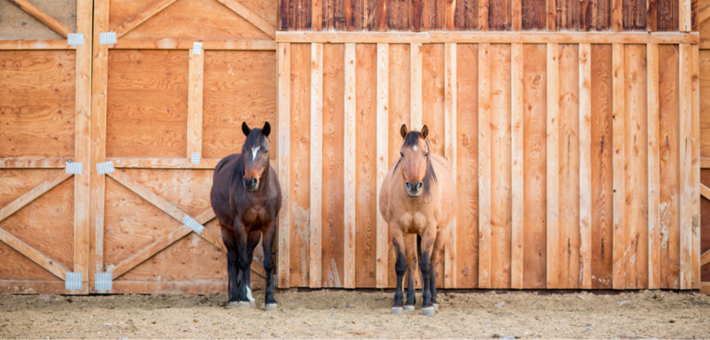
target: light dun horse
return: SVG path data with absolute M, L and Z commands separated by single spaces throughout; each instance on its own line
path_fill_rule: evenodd
M 269 136 L 271 128 L 267 121 L 262 129 L 250 129 L 244 122 L 241 129 L 247 137 L 240 154 L 233 154 L 222 159 L 215 168 L 213 184 L 211 191 L 211 204 L 221 226 L 223 240 L 228 250 L 228 261 L 230 305 L 249 306 L 251 294 L 247 294 L 250 278 L 250 267 L 253 257 L 253 252 L 263 234 L 264 267 L 266 274 L 265 306 L 267 311 L 275 309 L 277 305 L 274 296 L 272 274 L 274 263 L 272 257 L 272 247 L 277 227 L 276 218 L 281 207 L 281 188 L 275 171 L 269 164 Z
M 438 305 L 436 299 L 436 269 L 441 257 L 448 235 L 448 225 L 455 215 L 458 205 L 457 191 L 452 176 L 450 166 L 444 158 L 431 152 L 427 138 L 428 130 L 426 124 L 421 131 L 409 131 L 404 123 L 399 130 L 404 140 L 398 160 L 389 170 L 383 182 L 380 195 L 380 211 L 384 220 L 388 223 L 390 232 L 396 252 L 396 265 L 397 283 L 392 314 L 401 314 L 403 309 L 414 310 L 415 298 L 413 275 L 416 271 L 416 249 L 405 248 L 405 236 L 412 233 L 417 234 L 420 262 L 420 267 L 423 283 L 423 315 L 434 315 Z M 407 300 L 403 307 L 402 283 L 405 269 L 408 269 L 408 279 Z

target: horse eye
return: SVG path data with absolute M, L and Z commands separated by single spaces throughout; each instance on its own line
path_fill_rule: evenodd
M 264 150 L 264 153 L 268 153 L 268 150 Z
M 428 157 L 429 153 L 430 152 L 426 152 L 425 155 L 425 157 Z
M 404 155 L 401 151 L 400 153 L 400 154 L 403 159 Z

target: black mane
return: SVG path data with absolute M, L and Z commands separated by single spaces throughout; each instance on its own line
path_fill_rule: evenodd
M 432 165 L 430 157 L 426 156 L 426 173 L 424 179 L 423 177 L 424 197 L 426 198 L 431 196 L 431 186 L 432 182 L 438 183 L 436 175 Z M 421 133 L 418 131 L 411 131 L 406 135 L 403 146 L 406 147 L 412 147 L 417 145 L 420 138 L 423 138 Z M 430 144 L 428 140 L 425 140 L 427 147 L 427 151 L 430 152 L 431 150 Z M 395 171 L 401 162 L 402 158 L 400 158 L 395 166 Z

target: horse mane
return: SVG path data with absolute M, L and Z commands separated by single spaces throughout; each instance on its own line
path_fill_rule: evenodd
M 430 157 L 426 156 L 426 173 L 423 179 L 424 193 L 424 198 L 431 198 L 431 189 L 432 183 L 438 183 L 437 177 L 432 164 Z M 403 146 L 406 147 L 412 147 L 417 145 L 419 138 L 423 138 L 421 132 L 417 131 L 411 131 L 406 135 Z M 431 149 L 429 141 L 425 139 L 428 151 L 431 152 Z M 395 172 L 401 162 L 402 158 L 400 157 L 395 166 Z
M 237 159 L 232 177 L 232 181 L 240 181 L 243 179 L 245 172 L 245 157 L 246 153 L 245 150 L 251 150 L 251 148 L 258 145 L 261 139 L 262 135 L 262 129 L 256 128 L 251 130 L 244 143 L 242 147 L 241 154 L 239 158 Z

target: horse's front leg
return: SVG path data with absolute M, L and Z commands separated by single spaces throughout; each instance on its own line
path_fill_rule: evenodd
M 261 230 L 252 230 L 248 233 L 247 248 L 247 270 L 243 273 L 246 279 L 245 288 L 247 292 L 246 294 L 246 298 L 252 305 L 253 301 L 253 296 L 251 296 L 250 276 L 251 270 L 250 271 L 251 264 L 253 260 L 253 254 L 254 250 L 258 244 L 261 236 Z
M 431 258 L 431 272 L 430 287 L 432 305 L 437 310 L 439 306 L 436 298 L 437 294 L 436 283 L 437 268 L 443 254 L 444 246 L 448 238 L 448 227 L 444 226 L 439 228 L 437 232 L 436 241 L 435 241 Z
M 249 268 L 248 258 L 247 235 L 246 231 L 242 223 L 237 219 L 234 220 L 234 229 L 236 248 L 238 261 L 237 262 L 238 278 L 237 297 L 238 305 L 239 307 L 246 306 L 250 306 L 248 299 L 246 297 L 246 292 L 247 272 Z
M 234 232 L 231 230 L 223 227 L 222 232 L 223 242 L 227 248 L 228 256 L 228 287 L 229 301 L 230 305 L 234 302 L 238 301 L 237 298 L 237 278 L 238 266 L 237 264 L 238 260 L 237 249 L 236 249 Z
M 407 265 L 404 252 L 405 250 L 404 236 L 398 226 L 394 226 L 390 228 L 390 232 L 395 250 L 396 254 L 396 262 L 395 266 L 396 276 L 397 277 L 395 294 L 394 298 L 394 302 L 391 313 L 394 314 L 401 314 L 403 309 L 403 279 Z
M 428 224 L 421 239 L 422 252 L 420 262 L 420 266 L 422 275 L 423 287 L 423 303 L 422 305 L 423 315 L 435 315 L 435 309 L 432 302 L 431 285 L 432 263 L 431 263 L 437 229 L 435 224 Z
M 408 276 L 407 299 L 403 310 L 409 311 L 413 311 L 415 309 L 416 299 L 416 293 L 415 289 L 414 278 L 417 272 L 418 257 L 417 252 L 417 243 L 415 242 L 413 247 L 411 243 L 409 247 L 406 248 L 407 267 Z M 416 235 L 412 235 L 408 237 L 416 237 Z
M 268 228 L 264 233 L 263 247 L 264 255 L 264 261 L 263 263 L 266 274 L 265 308 L 268 311 L 273 310 L 277 308 L 277 303 L 274 297 L 273 280 L 273 272 L 274 264 L 272 250 L 274 240 L 277 228 L 276 219 L 273 219 Z

